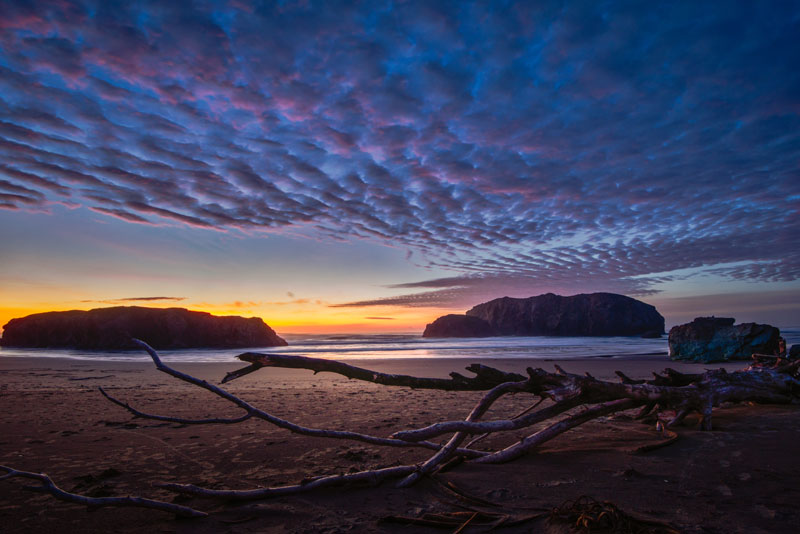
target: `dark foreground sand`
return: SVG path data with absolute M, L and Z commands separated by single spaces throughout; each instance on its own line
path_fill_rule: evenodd
M 424 451 L 380 448 L 352 442 L 302 437 L 254 420 L 232 426 L 186 426 L 132 418 L 127 412 L 104 399 L 96 389 L 100 385 L 144 411 L 188 417 L 235 416 L 239 413 L 221 399 L 157 372 L 148 364 L 3 357 L 0 361 L 0 463 L 20 469 L 48 473 L 64 489 L 92 495 L 140 495 L 172 501 L 176 496 L 151 485 L 159 481 L 187 482 L 219 488 L 242 488 L 295 483 L 310 475 L 332 474 L 421 461 L 431 453 Z M 735 406 L 716 411 L 714 432 L 696 431 L 694 418 L 679 430 L 680 440 L 667 447 L 637 456 L 630 453 L 636 447 L 661 440 L 652 428 L 624 416 L 599 420 L 562 435 L 533 454 L 509 464 L 497 466 L 464 465 L 442 476 L 472 495 L 496 502 L 507 512 L 547 509 L 583 495 L 613 502 L 625 511 L 674 523 L 687 532 L 734 533 L 796 532 L 800 521 L 800 409 L 793 406 Z M 192 498 L 178 501 L 214 514 L 203 520 L 179 520 L 159 511 L 106 508 L 92 511 L 23 489 L 24 479 L 0 481 L 0 532 L 311 532 L 442 532 L 431 528 L 379 523 L 383 516 L 458 511 L 458 502 L 429 480 L 401 491 L 390 482 L 376 488 L 339 489 L 237 505 Z M 229 384 L 228 389 L 272 413 L 307 426 L 354 430 L 380 435 L 466 415 L 481 393 L 455 393 L 382 387 L 328 374 L 314 375 L 309 371 L 263 370 Z M 658 357 L 638 360 L 602 359 L 560 362 L 567 370 L 612 379 L 614 368 L 642 378 L 666 366 L 699 370 L 699 366 L 680 366 Z M 440 377 L 474 360 L 390 360 L 353 363 L 383 371 Z M 241 363 L 222 364 L 174 364 L 179 369 L 214 382 Z M 530 403 L 530 397 L 518 395 L 498 403 L 486 418 L 512 416 Z M 555 363 L 493 360 L 485 363 L 510 370 Z M 541 521 L 501 532 L 551 532 Z M 481 445 L 498 447 L 531 431 L 519 431 L 504 442 L 487 440 Z

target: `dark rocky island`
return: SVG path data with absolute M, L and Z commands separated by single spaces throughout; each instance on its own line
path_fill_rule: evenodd
M 8 347 L 35 348 L 69 348 L 83 350 L 118 350 L 139 349 L 130 339 L 137 338 L 145 341 L 156 349 L 220 348 L 243 348 L 250 347 L 283 346 L 288 344 L 259 318 L 246 318 L 235 316 L 214 316 L 208 313 L 192 311 L 182 308 L 111 307 L 83 311 L 47 312 L 14 319 L 5 325 L 4 332 L 0 345 Z
M 626 296 L 609 293 L 582 294 L 566 297 L 550 293 L 533 297 L 521 298 L 503 297 L 475 306 L 464 315 L 452 315 L 441 317 L 426 327 L 423 337 L 485 337 L 490 335 L 505 336 L 652 336 L 664 333 L 665 320 L 653 306 Z
M 675 326 L 669 331 L 669 357 L 674 360 L 688 360 L 698 362 L 714 362 L 732 360 L 749 360 L 753 353 L 772 354 L 777 352 L 780 335 L 779 329 L 770 325 L 751 323 L 743 323 L 735 325 L 735 318 L 702 317 L 694 319 L 691 323 Z

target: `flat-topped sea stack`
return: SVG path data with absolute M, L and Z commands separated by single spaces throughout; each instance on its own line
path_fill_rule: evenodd
M 687 360 L 706 363 L 733 360 L 750 360 L 753 353 L 772 354 L 777 351 L 780 332 L 778 328 L 766 324 L 746 323 L 735 325 L 735 318 L 702 317 L 694 319 L 691 323 L 675 326 L 670 330 L 668 340 L 670 358 L 674 360 Z
M 475 306 L 463 316 L 455 315 L 442 317 L 427 326 L 422 337 L 484 337 L 488 335 L 503 336 L 648 336 L 661 335 L 664 331 L 665 320 L 653 306 L 626 296 L 609 293 L 582 294 L 566 297 L 549 293 L 533 297 L 522 298 L 503 297 Z M 465 331 L 474 333 L 465 335 Z
M 223 348 L 235 348 L 283 346 L 288 344 L 259 318 L 246 318 L 235 316 L 214 316 L 205 312 L 190 311 L 183 308 L 150 308 L 133 306 L 101 308 L 85 311 L 46 312 L 13 319 L 5 325 L 0 345 L 8 347 L 33 348 L 67 348 L 83 350 L 126 350 L 139 348 L 130 340 L 134 338 L 141 339 L 157 349 Z

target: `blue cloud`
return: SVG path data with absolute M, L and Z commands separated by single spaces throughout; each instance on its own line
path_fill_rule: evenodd
M 408 249 L 418 263 L 454 270 L 449 287 L 436 280 L 405 287 L 430 293 L 409 295 L 408 302 L 438 304 L 506 290 L 520 292 L 552 287 L 613 289 L 638 295 L 652 292 L 661 272 L 700 267 L 735 280 L 794 281 L 800 274 L 800 224 L 796 210 L 800 191 L 800 46 L 800 8 L 791 2 L 778 5 L 680 2 L 667 5 L 621 2 L 538 3 L 526 5 L 486 2 L 370 4 L 327 2 L 275 3 L 253 8 L 238 2 L 177 3 L 39 2 L 5 2 L 0 22 L 0 208 L 45 210 L 53 202 L 68 201 L 135 224 L 179 224 L 218 229 L 297 229 L 326 238 L 362 238 Z

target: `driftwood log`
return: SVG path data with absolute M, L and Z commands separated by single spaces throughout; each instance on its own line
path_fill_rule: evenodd
M 452 373 L 449 379 L 420 377 L 381 373 L 335 361 L 284 354 L 243 353 L 237 357 L 249 366 L 229 373 L 221 380 L 223 384 L 264 368 L 277 367 L 336 373 L 349 378 L 389 386 L 455 391 L 487 391 L 463 420 L 442 421 L 425 427 L 399 430 L 388 436 L 377 436 L 355 432 L 305 427 L 266 412 L 218 386 L 171 368 L 144 342 L 136 340 L 137 344 L 148 352 L 158 370 L 216 395 L 241 409 L 243 415 L 233 418 L 190 419 L 142 412 L 99 388 L 102 395 L 136 417 L 192 425 L 235 424 L 251 419 L 257 419 L 298 434 L 316 437 L 350 440 L 391 447 L 415 447 L 432 450 L 432 455 L 420 464 L 394 466 L 347 474 L 308 478 L 295 485 L 241 489 L 212 489 L 186 484 L 158 484 L 175 493 L 231 500 L 251 500 L 309 492 L 323 488 L 355 483 L 378 484 L 389 479 L 399 479 L 399 487 L 408 487 L 421 478 L 462 461 L 483 464 L 504 463 L 533 452 L 536 448 L 575 427 L 592 420 L 626 410 L 638 409 L 637 418 L 654 420 L 669 439 L 662 443 L 673 442 L 676 435 L 666 428 L 677 426 L 691 413 L 700 413 L 700 428 L 711 431 L 713 409 L 724 403 L 752 402 L 774 404 L 800 402 L 800 360 L 756 358 L 751 366 L 741 371 L 710 370 L 700 374 L 687 374 L 668 369 L 648 380 L 633 380 L 618 370 L 619 382 L 602 381 L 591 376 L 568 373 L 556 365 L 553 372 L 528 367 L 525 375 L 506 372 L 479 364 L 466 367 L 474 376 Z M 136 497 L 95 499 L 68 493 L 58 488 L 47 475 L 23 472 L 9 467 L 1 467 L 6 473 L 0 480 L 19 477 L 37 480 L 41 485 L 27 489 L 46 492 L 60 499 L 92 506 L 142 506 L 190 517 L 202 517 L 205 513 L 187 507 Z M 495 401 L 510 393 L 531 394 L 531 407 L 510 419 L 481 420 Z M 532 432 L 521 440 L 511 438 L 508 445 L 498 450 L 475 449 L 476 442 L 488 436 L 544 424 L 543 428 Z M 448 435 L 448 439 L 442 444 L 429 440 Z M 469 436 L 478 436 L 465 445 Z

